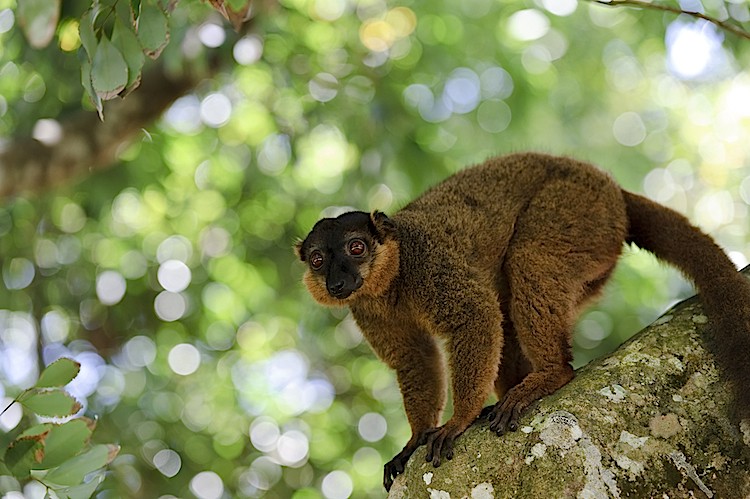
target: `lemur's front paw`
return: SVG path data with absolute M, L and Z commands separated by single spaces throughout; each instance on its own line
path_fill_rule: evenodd
M 436 428 L 421 432 L 417 435 L 412 437 L 403 449 L 390 461 L 384 465 L 384 473 L 383 484 L 386 491 L 390 490 L 394 480 L 398 475 L 403 473 L 407 462 L 416 449 L 425 443 L 429 433 L 438 429 Z
M 403 451 L 397 455 L 390 461 L 384 465 L 384 472 L 383 485 L 387 492 L 389 491 L 392 485 L 394 480 L 399 474 L 403 473 L 405 465 L 408 460 L 408 457 L 402 457 Z
M 434 467 L 439 467 L 442 461 L 442 456 L 449 460 L 453 459 L 453 441 L 465 430 L 467 425 L 459 425 L 450 419 L 445 425 L 427 432 L 427 439 L 426 444 L 427 448 L 426 461 L 431 462 Z

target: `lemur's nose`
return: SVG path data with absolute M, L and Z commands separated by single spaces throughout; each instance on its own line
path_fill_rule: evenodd
M 330 294 L 335 295 L 339 294 L 343 289 L 345 285 L 345 284 L 344 280 L 340 280 L 332 283 L 328 281 L 327 285 L 327 289 Z

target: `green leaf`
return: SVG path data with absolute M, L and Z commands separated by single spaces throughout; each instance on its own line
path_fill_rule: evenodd
M 65 486 L 73 486 L 81 484 L 85 476 L 89 473 L 105 466 L 111 462 L 116 456 L 119 451 L 119 446 L 111 444 L 103 444 L 94 446 L 86 452 L 66 461 L 58 467 L 53 469 L 45 476 L 44 481 L 54 484 Z
M 42 443 L 42 452 L 37 456 L 37 460 L 30 468 L 42 470 L 60 466 L 63 462 L 81 452 L 90 438 L 96 423 L 88 418 L 78 418 L 62 424 L 48 423 L 33 426 L 27 429 L 19 436 L 17 440 L 35 440 Z
M 125 26 L 129 26 L 131 29 L 135 29 L 136 27 L 134 12 L 132 6 L 129 2 L 121 0 L 117 2 L 115 6 L 117 17 Z
M 52 417 L 63 417 L 73 415 L 81 409 L 81 405 L 77 400 L 67 393 L 61 390 L 54 389 L 45 391 L 32 390 L 29 395 L 21 399 L 19 396 L 19 402 L 25 407 L 38 415 Z
M 60 425 L 54 424 L 45 439 L 44 456 L 37 469 L 49 469 L 60 465 L 67 460 L 80 453 L 90 438 L 94 427 L 94 422 L 87 418 L 78 418 Z
M 17 14 L 19 26 L 20 26 L 31 46 L 38 49 L 46 47 L 50 42 L 54 36 L 60 13 L 60 0 L 18 0 Z
M 96 14 L 93 9 L 88 9 L 82 16 L 79 23 L 79 36 L 83 47 L 88 57 L 89 61 L 93 60 L 97 45 L 97 40 L 94 28 L 94 25 Z
M 55 492 L 60 499 L 88 499 L 93 495 L 96 489 L 103 480 L 104 478 L 104 473 L 99 473 L 88 482 L 77 486 L 55 489 Z
M 140 16 L 138 18 L 138 37 L 146 55 L 155 60 L 167 44 L 169 40 L 169 35 L 168 20 L 166 14 L 158 7 L 154 5 L 143 5 L 142 3 Z
M 80 371 L 80 363 L 68 358 L 60 358 L 46 367 L 42 372 L 35 386 L 39 388 L 60 387 L 69 383 Z
M 112 35 L 112 43 L 118 50 L 122 54 L 128 69 L 128 79 L 126 84 L 125 93 L 128 93 L 136 88 L 140 84 L 141 74 L 141 70 L 145 61 L 143 50 L 134 32 L 124 23 L 118 17 L 115 22 Z
M 52 423 L 46 423 L 37 425 L 31 427 L 22 432 L 17 438 L 31 437 L 35 437 L 47 433 L 52 429 L 53 425 Z
M 87 56 L 85 50 L 79 48 L 78 57 L 81 67 L 81 83 L 87 94 L 92 104 L 96 109 L 100 119 L 103 120 L 103 110 L 102 101 L 98 94 L 94 90 L 91 78 L 91 62 Z
M 48 433 L 42 433 L 40 434 L 21 437 L 12 442 L 8 448 L 4 458 L 6 465 L 15 477 L 21 479 L 28 477 L 30 470 L 37 465 L 44 458 L 44 439 Z
M 122 55 L 116 47 L 108 40 L 106 36 L 102 36 L 92 62 L 91 75 L 93 88 L 98 96 L 103 100 L 108 100 L 113 98 L 119 94 L 125 87 L 128 81 L 128 67 Z

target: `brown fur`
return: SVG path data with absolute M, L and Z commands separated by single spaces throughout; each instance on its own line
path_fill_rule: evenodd
M 706 295 L 707 308 L 718 326 L 715 352 L 729 374 L 733 374 L 740 405 L 746 415 L 750 406 L 750 355 L 750 286 L 710 238 L 688 223 L 683 216 L 637 195 L 625 192 L 606 174 L 591 165 L 566 158 L 529 153 L 496 158 L 460 172 L 431 189 L 390 218 L 376 212 L 369 217 L 359 214 L 321 221 L 296 249 L 304 262 L 316 251 L 324 256 L 325 265 L 319 270 L 308 268 L 304 281 L 314 298 L 324 305 L 347 305 L 376 354 L 396 372 L 413 436 L 401 452 L 385 465 L 384 484 L 388 489 L 418 445 L 427 444 L 427 458 L 437 467 L 444 456 L 451 459 L 453 442 L 477 417 L 493 389 L 500 401 L 486 412 L 492 429 L 499 434 L 516 428 L 520 415 L 532 402 L 558 389 L 572 378 L 570 343 L 572 327 L 582 307 L 597 295 L 613 270 L 625 241 L 634 242 L 683 270 Z M 445 400 L 445 366 L 437 341 L 445 343 L 454 401 L 454 414 L 444 425 L 438 427 Z M 354 258 L 342 249 L 353 237 L 368 241 L 368 252 Z M 329 285 L 337 279 L 355 291 L 342 299 L 331 297 Z

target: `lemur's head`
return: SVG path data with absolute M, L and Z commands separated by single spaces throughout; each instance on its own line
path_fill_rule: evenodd
M 318 221 L 305 239 L 296 244 L 295 250 L 301 261 L 306 263 L 308 267 L 303 280 L 314 299 L 323 305 L 334 306 L 345 306 L 360 297 L 383 295 L 398 272 L 399 262 L 399 248 L 395 236 L 395 227 L 392 221 L 383 213 L 376 211 L 371 214 L 363 212 L 348 212 L 336 218 L 326 218 Z

